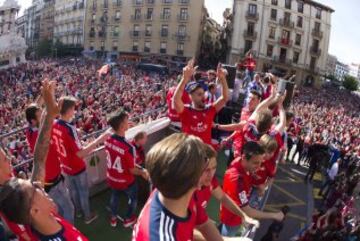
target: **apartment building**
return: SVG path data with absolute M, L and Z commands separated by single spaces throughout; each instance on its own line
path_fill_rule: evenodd
M 51 40 L 53 39 L 54 27 L 54 20 L 55 4 L 55 0 L 44 0 L 44 5 L 41 11 L 41 15 L 40 24 L 41 25 L 40 30 L 40 40 L 45 40 L 43 39 Z
M 85 50 L 94 52 L 99 57 L 106 57 L 115 59 L 121 56 L 150 56 L 175 57 L 183 60 L 197 55 L 200 47 L 200 42 L 206 12 L 204 6 L 204 0 L 95 0 L 88 0 L 86 8 L 85 31 Z
M 56 0 L 55 3 L 54 29 L 54 42 L 59 41 L 66 45 L 71 45 L 82 46 L 84 42 L 84 30 L 85 8 L 85 0 Z
M 282 73 L 292 72 L 296 74 L 296 79 L 297 83 L 319 84 L 318 80 L 321 75 L 325 74 L 329 45 L 331 26 L 331 14 L 335 11 L 327 6 L 311 0 L 242 0 L 234 0 L 234 8 L 233 31 L 231 43 L 231 49 L 228 55 L 228 62 L 234 63 L 241 59 L 248 50 L 252 49 L 257 60 L 257 71 L 264 71 L 275 69 Z

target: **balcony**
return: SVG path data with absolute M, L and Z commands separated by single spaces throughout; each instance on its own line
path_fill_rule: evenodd
M 102 38 L 106 38 L 106 32 L 100 31 L 99 30 L 98 37 Z
M 288 19 L 281 19 L 280 18 L 279 23 L 282 27 L 289 28 L 293 29 L 295 25 L 293 21 L 291 21 Z
M 190 40 L 190 36 L 185 33 L 179 32 L 178 32 L 173 35 L 173 39 L 177 40 L 178 41 L 188 41 Z
M 103 4 L 100 6 L 104 9 L 108 9 L 109 7 L 109 5 L 107 4 Z
M 165 49 L 160 49 L 160 54 L 166 54 L 167 52 L 167 50 Z
M 169 34 L 168 30 L 160 30 L 160 37 L 163 38 L 168 38 Z
M 94 38 L 96 35 L 96 33 L 94 32 L 90 32 L 89 35 L 90 38 Z
M 310 50 L 310 54 L 313 56 L 320 57 L 321 53 L 321 49 L 320 49 L 317 47 L 311 46 Z
M 170 20 L 171 16 L 171 14 L 161 14 L 160 17 L 161 20 Z
M 178 4 L 181 5 L 189 5 L 190 1 L 191 0 L 178 0 Z
M 115 16 L 111 19 L 113 19 L 113 22 L 120 22 L 121 21 L 121 17 L 119 16 L 117 17 Z
M 143 6 L 144 2 L 144 0 L 133 0 L 133 5 L 138 6 Z
M 132 49 L 133 52 L 138 52 L 138 46 L 133 46 Z
M 316 65 L 308 65 L 307 63 L 306 67 L 308 70 L 315 74 L 321 73 L 320 72 L 320 68 L 315 66 Z
M 184 54 L 184 50 L 177 50 L 176 52 L 177 56 L 183 56 Z
M 273 61 L 277 62 L 281 64 L 290 65 L 292 65 L 292 61 L 291 59 L 287 59 L 286 56 L 279 56 L 281 57 L 277 56 L 274 56 L 273 59 Z
M 244 38 L 254 40 L 257 38 L 257 32 L 253 31 L 252 32 L 245 30 L 244 33 Z
M 146 4 L 150 5 L 154 5 L 156 0 L 146 0 Z
M 93 26 L 94 23 L 95 25 L 96 19 L 91 19 L 90 22 Z
M 143 16 L 145 21 L 153 21 L 153 14 L 149 15 L 151 14 L 144 14 L 144 16 Z
M 144 52 L 146 53 L 150 53 L 150 48 L 148 47 L 144 47 Z
M 133 22 L 137 22 L 141 21 L 142 17 L 141 15 L 131 15 L 131 21 Z
M 259 17 L 259 13 L 257 12 L 254 13 L 254 12 L 247 11 L 246 14 L 246 18 L 249 20 L 253 20 L 258 21 Z
M 161 0 L 163 5 L 169 5 L 173 4 L 173 1 L 175 0 Z
M 122 6 L 122 1 L 120 0 L 116 0 L 118 1 L 113 1 L 112 7 L 113 6 L 115 8 L 123 7 Z
M 292 40 L 279 37 L 278 38 L 278 43 L 282 46 L 287 47 L 291 47 L 293 45 L 293 41 Z
M 112 37 L 116 38 L 120 36 L 120 33 L 118 32 L 113 32 L 112 35 Z
M 323 32 L 318 29 L 313 29 L 312 32 L 312 36 L 320 39 L 323 37 Z
M 130 37 L 135 38 L 139 38 L 140 36 L 140 31 L 138 31 L 132 30 L 134 31 L 130 31 Z
M 152 31 L 144 31 L 144 36 L 147 38 L 152 36 Z
M 177 20 L 180 22 L 187 22 L 189 19 L 189 14 L 178 14 L 177 16 Z

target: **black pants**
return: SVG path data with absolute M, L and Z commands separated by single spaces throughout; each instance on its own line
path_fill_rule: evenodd
M 306 173 L 305 180 L 307 180 L 312 181 L 315 173 L 316 173 L 316 168 L 314 167 L 310 167 L 308 170 L 307 175 Z

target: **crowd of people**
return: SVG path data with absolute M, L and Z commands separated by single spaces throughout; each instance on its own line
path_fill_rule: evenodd
M 177 76 L 149 74 L 136 69 L 136 64 L 122 64 L 112 70 L 113 74 L 99 74 L 99 70 L 102 64 L 101 62 L 69 59 L 60 61 L 47 59 L 40 61 L 27 63 L 11 69 L 0 71 L 0 81 L 3 87 L 0 91 L 0 123 L 2 127 L 0 131 L 0 136 L 15 132 L 12 136 L 1 138 L 1 144 L 7 147 L 12 155 L 12 163 L 18 166 L 18 172 L 22 171 L 27 172 L 32 165 L 19 165 L 32 157 L 31 152 L 26 142 L 26 131 L 21 130 L 28 125 L 24 113 L 24 109 L 33 102 L 37 102 L 41 80 L 46 77 L 57 80 L 57 96 L 72 95 L 78 99 L 75 120 L 75 125 L 80 131 L 81 137 L 107 127 L 106 116 L 116 108 L 122 107 L 129 112 L 132 126 L 133 125 L 166 116 L 166 92 L 174 83 Z
M 9 229 L 21 240 L 89 240 L 73 226 L 75 217 L 83 218 L 85 224 L 91 224 L 97 217 L 97 212 L 90 207 L 86 159 L 99 145 L 104 145 L 107 156 L 107 184 L 111 190 L 109 226 L 116 228 L 121 220 L 124 228 L 133 228 L 133 241 L 156 240 L 248 240 L 241 237 L 244 225 L 259 225 L 258 220 L 269 219 L 282 224 L 287 211 L 265 212 L 260 209 L 262 197 L 275 179 L 278 162 L 295 161 L 300 165 L 310 165 L 306 179 L 311 181 L 316 172 L 323 171 L 326 180 L 320 191 L 324 198 L 323 206 L 314 214 L 313 223 L 302 231 L 295 239 L 304 241 L 337 240 L 359 240 L 358 217 L 353 213 L 356 186 L 359 180 L 360 133 L 359 98 L 329 88 L 318 91 L 310 88 L 301 88 L 294 92 L 294 98 L 290 108 L 286 108 L 284 101 L 291 92 L 281 84 L 279 78 L 269 73 L 264 74 L 254 73 L 254 63 L 250 53 L 245 62 L 251 62 L 251 68 L 239 68 L 237 77 L 244 77 L 248 83 L 236 86 L 247 89 L 233 92 L 246 94 L 238 124 L 216 124 L 217 116 L 230 100 L 226 70 L 219 64 L 216 70 L 199 72 L 192 59 L 184 68 L 182 75 L 153 75 L 138 71 L 131 65 L 120 65 L 117 70 L 99 71 L 100 63 L 81 60 L 59 62 L 50 60 L 30 63 L 5 71 L 0 80 L 6 86 L 0 93 L 2 134 L 27 125 L 26 132 L 18 132 L 16 136 L 3 138 L 0 154 L 0 217 Z M 138 133 L 133 140 L 126 140 L 125 134 L 132 124 L 144 121 L 137 116 L 165 106 L 170 120 L 181 123 L 181 133 L 170 135 L 154 145 L 145 156 L 143 147 L 146 142 L 146 132 Z M 232 149 L 227 169 L 221 186 L 215 175 L 218 152 L 227 145 Z M 153 188 L 141 213 L 137 216 L 139 177 L 149 182 Z M 208 216 L 206 208 L 212 196 L 220 202 L 220 224 L 218 228 Z M 33 171 L 24 174 L 17 170 L 12 170 L 11 166 L 25 160 L 33 155 L 35 160 L 27 166 Z M 122 192 L 128 197 L 127 212 L 123 218 L 118 215 L 119 197 Z M 216 145 L 213 140 L 213 129 L 230 132 L 229 136 Z M 99 130 L 103 130 L 98 137 L 83 143 L 81 136 Z M 165 112 L 161 110 L 149 116 L 153 119 L 163 116 Z

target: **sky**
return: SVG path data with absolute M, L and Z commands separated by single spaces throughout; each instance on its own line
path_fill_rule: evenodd
M 360 30 L 358 18 L 360 7 L 360 0 L 316 0 L 332 8 L 336 11 L 332 14 L 332 28 L 331 32 L 329 53 L 338 57 L 339 60 L 348 64 L 353 63 L 360 63 Z M 220 23 L 222 23 L 222 14 L 225 8 L 231 8 L 234 0 L 205 0 L 205 5 L 208 9 L 210 16 Z M 30 6 L 32 0 L 18 0 L 18 1 L 22 7 L 20 14 L 21 16 L 24 9 Z M 0 0 L 1 5 L 5 0 Z

